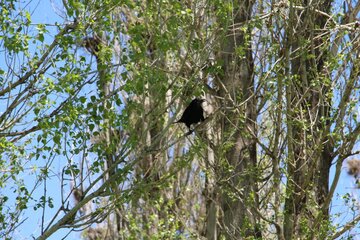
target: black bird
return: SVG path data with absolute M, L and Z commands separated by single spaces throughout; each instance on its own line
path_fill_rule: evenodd
M 205 120 L 203 113 L 204 112 L 201 104 L 206 100 L 202 99 L 195 98 L 192 101 L 189 105 L 184 111 L 182 117 L 175 123 L 185 123 L 185 124 L 189 129 L 190 134 L 192 132 L 190 127 L 192 124 L 200 122 Z

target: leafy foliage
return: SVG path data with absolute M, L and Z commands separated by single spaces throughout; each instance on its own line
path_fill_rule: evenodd
M 22 1 L 11 0 L 0 3 L 0 58 L 0 238 L 17 240 L 27 224 L 37 222 L 39 226 L 33 237 L 45 239 L 65 229 L 69 232 L 81 230 L 84 239 L 261 239 L 307 239 L 347 237 L 354 233 L 360 218 L 346 216 L 343 209 L 331 212 L 331 204 L 343 201 L 355 217 L 358 212 L 357 199 L 347 192 L 337 197 L 342 166 L 345 160 L 358 154 L 358 137 L 360 129 L 358 114 L 359 68 L 358 3 L 350 7 L 330 7 L 338 3 L 317 0 L 310 3 L 265 1 L 97 1 L 64 1 L 53 9 L 62 17 L 52 23 L 34 21 L 39 10 L 34 2 L 24 5 Z M 194 96 L 206 98 L 204 105 L 207 119 L 195 127 L 195 133 L 187 137 L 185 128 L 172 124 Z M 347 219 L 345 223 L 335 222 L 341 218 Z

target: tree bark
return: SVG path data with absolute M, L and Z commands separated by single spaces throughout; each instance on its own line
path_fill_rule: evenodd
M 253 208 L 258 208 L 259 203 L 258 199 L 256 175 L 256 143 L 249 131 L 256 135 L 256 101 L 254 97 L 254 66 L 251 45 L 250 28 L 244 31 L 240 30 L 234 26 L 246 25 L 251 18 L 251 14 L 254 1 L 239 1 L 234 2 L 233 19 L 223 46 L 221 57 L 223 64 L 224 75 L 218 79 L 220 87 L 219 95 L 225 99 L 225 106 L 237 110 L 224 110 L 224 117 L 222 123 L 223 142 L 232 141 L 233 145 L 230 149 L 226 150 L 226 160 L 223 164 L 222 175 L 222 179 L 226 179 L 224 191 L 222 192 L 223 230 L 223 234 L 228 239 L 240 239 L 246 237 L 261 237 L 261 233 L 258 228 L 259 220 L 256 213 L 253 212 Z M 238 107 L 245 100 L 247 101 L 244 107 Z
M 311 2 L 303 1 L 300 6 L 295 6 L 291 1 L 289 16 L 289 25 L 287 29 L 288 43 L 288 62 L 290 66 L 288 72 L 288 83 L 286 87 L 287 99 L 287 123 L 288 135 L 287 139 L 289 155 L 287 166 L 287 174 L 286 197 L 284 211 L 284 231 L 285 239 L 292 239 L 296 237 L 306 238 L 307 231 L 319 231 L 311 228 L 314 222 L 314 216 L 317 210 L 313 203 L 314 201 L 320 207 L 328 193 L 329 172 L 332 158 L 331 157 L 332 146 L 329 140 L 329 111 L 331 100 L 326 97 L 331 85 L 322 82 L 324 63 L 328 53 L 320 47 L 325 43 L 320 38 L 316 38 L 316 29 L 322 29 L 327 21 L 326 16 L 318 14 L 317 9 L 326 13 L 330 11 L 331 1 L 319 1 Z

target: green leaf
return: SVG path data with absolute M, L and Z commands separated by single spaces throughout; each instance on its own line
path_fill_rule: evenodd
M 37 35 L 37 39 L 41 42 L 44 42 L 44 34 L 40 33 Z
M 60 134 L 55 134 L 55 136 L 53 138 L 54 143 L 55 143 L 59 145 L 60 145 L 60 138 L 61 140 Z

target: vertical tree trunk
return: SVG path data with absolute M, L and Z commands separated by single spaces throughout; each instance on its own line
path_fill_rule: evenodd
M 226 160 L 222 163 L 224 166 L 222 174 L 222 179 L 227 179 L 222 194 L 223 227 L 225 236 L 229 239 L 239 239 L 250 236 L 255 237 L 262 237 L 258 228 L 259 220 L 253 210 L 258 208 L 258 201 L 256 177 L 256 144 L 254 139 L 249 132 L 256 134 L 255 124 L 256 120 L 256 102 L 254 96 L 254 82 L 253 69 L 254 65 L 253 61 L 251 45 L 250 28 L 244 31 L 234 26 L 239 26 L 246 25 L 251 18 L 251 14 L 254 1 L 238 1 L 234 2 L 233 19 L 222 49 L 222 53 L 224 75 L 219 80 L 222 87 L 219 93 L 225 100 L 225 105 L 230 108 L 234 107 L 237 110 L 225 110 L 222 129 L 223 135 L 223 142 L 231 141 L 235 144 L 226 152 Z M 240 103 L 247 100 L 244 107 L 239 107 Z
M 314 223 L 314 217 L 315 211 L 313 201 L 321 206 L 328 192 L 328 185 L 332 146 L 329 141 L 329 121 L 325 120 L 329 117 L 329 107 L 332 101 L 326 97 L 331 86 L 322 81 L 324 60 L 326 60 L 326 50 L 322 49 L 323 42 L 320 38 L 316 38 L 316 29 L 322 29 L 326 21 L 326 17 L 317 13 L 314 9 L 318 9 L 326 13 L 330 11 L 331 1 L 320 0 L 309 3 L 305 1 L 299 6 L 290 5 L 289 26 L 287 30 L 288 40 L 288 62 L 290 66 L 288 72 L 288 83 L 286 87 L 287 99 L 287 121 L 288 139 L 287 137 L 289 155 L 287 167 L 287 176 L 286 197 L 284 211 L 284 231 L 285 239 L 305 238 L 308 231 Z
M 207 159 L 207 164 L 206 168 L 207 168 L 209 172 L 206 177 L 205 188 L 205 197 L 206 201 L 205 205 L 206 211 L 205 235 L 206 239 L 211 240 L 216 240 L 218 236 L 218 213 L 219 207 L 217 183 L 216 176 L 216 172 L 209 171 L 215 167 L 219 163 L 215 159 L 215 154 L 213 149 L 208 146 Z M 215 144 L 218 145 L 218 139 L 216 139 L 214 132 L 208 128 L 207 131 L 207 138 Z

